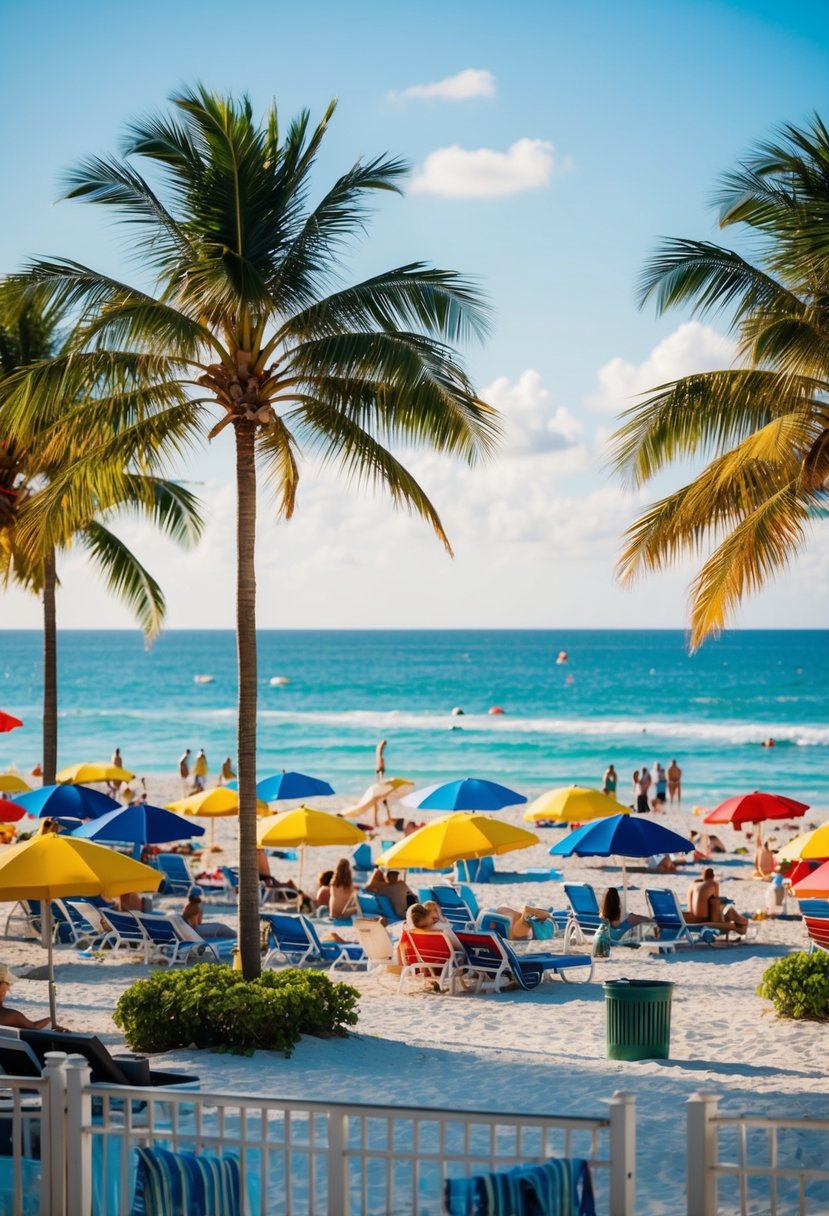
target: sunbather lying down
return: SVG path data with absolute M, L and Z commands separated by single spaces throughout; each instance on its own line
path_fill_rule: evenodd
M 519 911 L 507 906 L 499 906 L 496 910 L 499 915 L 508 919 L 510 923 L 509 938 L 513 940 L 526 940 L 533 937 L 533 920 L 544 921 L 551 919 L 551 914 L 548 910 L 526 905 Z

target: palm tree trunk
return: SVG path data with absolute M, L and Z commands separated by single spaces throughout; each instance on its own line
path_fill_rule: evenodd
M 240 419 L 235 425 L 236 441 L 237 515 L 237 643 L 238 689 L 237 749 L 239 805 L 239 943 L 243 974 L 249 980 L 257 977 L 261 970 L 259 907 L 259 884 L 256 850 L 256 756 L 257 668 L 255 551 L 256 513 L 255 423 Z
M 44 785 L 55 784 L 57 761 L 57 651 L 56 628 L 56 569 L 55 552 L 51 549 L 44 564 L 43 607 L 43 701 L 42 780 Z

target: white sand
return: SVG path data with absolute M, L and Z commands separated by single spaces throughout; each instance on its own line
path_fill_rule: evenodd
M 726 1108 L 768 1113 L 825 1114 L 825 1026 L 779 1020 L 755 990 L 769 962 L 806 942 L 800 921 L 760 921 L 756 941 L 729 947 L 701 948 L 660 957 L 649 951 L 614 948 L 611 958 L 598 964 L 590 985 L 547 983 L 533 993 L 398 996 L 391 982 L 348 976 L 361 993 L 357 1032 L 343 1040 L 303 1039 L 290 1060 L 262 1051 L 250 1058 L 189 1051 L 170 1053 L 163 1062 L 198 1074 L 203 1090 L 298 1097 L 388 1101 L 434 1106 L 595 1115 L 616 1089 L 635 1092 L 638 1106 L 638 1212 L 652 1216 L 684 1210 L 685 1099 L 697 1089 L 718 1091 Z M 666 979 L 674 982 L 670 1060 L 633 1063 L 606 1060 L 602 980 L 622 976 Z M 58 950 L 56 972 L 60 1016 L 65 1025 L 96 1032 L 112 1047 L 124 1047 L 110 1015 L 119 994 L 148 968 L 119 958 L 98 962 L 80 959 L 70 947 Z M 536 904 L 558 908 L 566 905 L 559 883 L 514 883 L 473 887 L 481 906 Z M 745 912 L 763 907 L 766 885 L 751 878 L 752 866 L 729 855 L 727 864 L 714 863 L 722 890 Z M 598 890 L 620 882 L 620 869 L 612 860 L 572 858 L 559 865 L 569 881 L 591 881 Z M 673 877 L 631 873 L 629 910 L 645 913 L 644 886 L 672 886 L 682 898 L 696 865 Z M 563 835 L 559 830 L 541 830 L 542 845 L 497 859 L 498 868 L 542 867 L 552 863 L 545 850 Z M 23 979 L 14 988 L 14 1003 L 33 1017 L 48 1012 L 45 982 Z M 19 975 L 46 962 L 38 943 L 9 940 L 3 957 Z M 217 820 L 215 832 L 229 862 L 235 857 L 234 820 Z M 306 876 L 333 864 L 342 850 L 310 850 Z M 682 833 L 700 823 L 690 813 L 672 812 L 659 820 Z M 178 795 L 177 787 L 154 785 L 149 795 L 160 802 Z M 276 875 L 298 878 L 297 862 L 272 862 Z M 719 833 L 730 848 L 747 841 L 726 827 Z M 773 832 L 781 842 L 794 833 L 774 825 Z M 232 921 L 232 909 L 216 908 L 215 916 Z M 810 811 L 806 821 L 818 823 L 824 816 Z M 428 875 L 414 875 L 411 884 L 427 883 Z M 503 815 L 520 822 L 520 810 Z M 172 908 L 182 901 L 159 901 Z

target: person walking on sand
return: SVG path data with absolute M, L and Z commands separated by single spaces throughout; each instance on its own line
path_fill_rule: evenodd
M 226 783 L 234 779 L 236 775 L 232 767 L 232 761 L 230 756 L 228 756 L 223 763 L 220 774 L 219 783 L 221 785 Z
M 660 809 L 667 803 L 667 778 L 666 771 L 660 762 L 656 762 L 654 777 L 655 792 L 654 803 L 656 809 Z
M 602 791 L 606 795 L 615 797 L 617 786 L 617 773 L 612 763 L 611 763 L 604 773 Z
M 193 768 L 194 787 L 197 792 L 201 792 L 205 789 L 207 774 L 208 776 L 208 766 L 205 751 L 202 747 L 197 756 Z
M 179 772 L 184 794 L 188 793 L 188 784 L 190 772 L 189 763 L 191 753 L 191 749 L 187 748 L 181 756 L 179 760 Z
M 120 747 L 116 747 L 111 759 L 112 766 L 123 769 L 123 761 L 120 751 Z M 114 796 L 117 792 L 120 786 L 121 782 L 117 780 L 113 781 L 112 780 L 107 782 L 107 788 L 110 795 Z
M 651 784 L 651 778 L 647 768 L 643 766 L 639 778 L 637 790 L 636 812 L 640 814 L 645 814 L 649 812 L 650 808 L 648 798 L 648 794 Z
M 676 759 L 672 759 L 667 771 L 667 787 L 669 802 L 671 806 L 676 801 L 678 808 L 681 802 L 681 782 L 682 770 L 678 765 Z
M 375 769 L 377 781 L 381 781 L 385 775 L 385 763 L 384 752 L 388 742 L 384 739 L 377 744 L 376 751 L 376 758 Z

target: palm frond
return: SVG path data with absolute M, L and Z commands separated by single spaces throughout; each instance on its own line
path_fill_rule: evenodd
M 165 611 L 165 600 L 159 585 L 138 560 L 117 537 L 98 522 L 92 521 L 80 535 L 81 542 L 101 572 L 111 593 L 119 598 L 135 615 L 148 641 L 153 640 L 159 632 Z
M 293 516 L 299 480 L 298 448 L 294 437 L 283 419 L 274 413 L 270 423 L 259 431 L 256 450 L 264 465 L 266 479 L 270 484 L 277 503 L 277 515 L 287 520 Z

